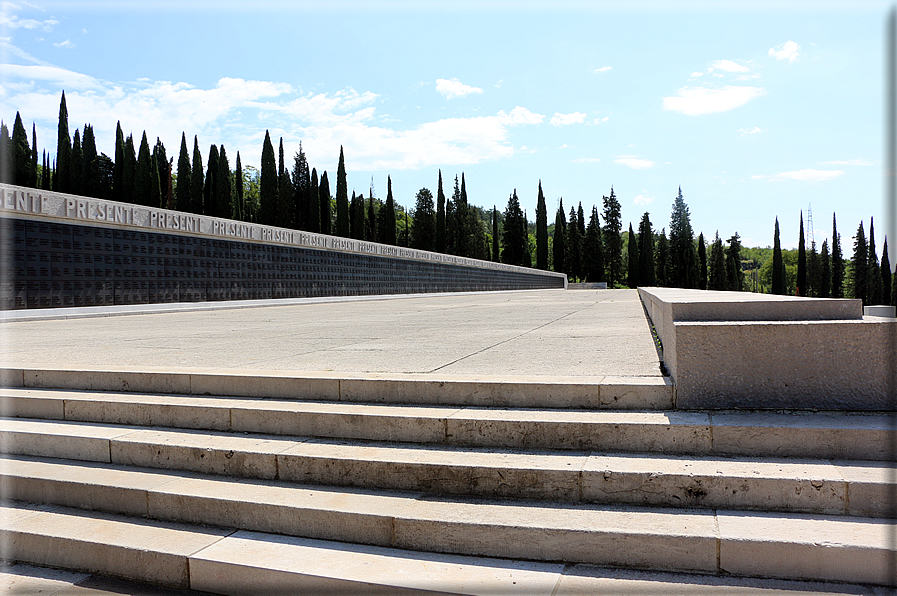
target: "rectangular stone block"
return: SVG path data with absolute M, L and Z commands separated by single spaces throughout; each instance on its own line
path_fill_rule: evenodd
M 33 390 L 13 388 L 4 388 L 0 397 L 0 415 L 7 417 L 16 417 L 42 419 L 54 419 L 59 420 L 64 419 L 64 399 L 57 394 L 52 396 L 43 395 Z
M 334 442 L 310 441 L 278 454 L 278 467 L 281 479 L 304 483 L 420 491 L 432 493 L 492 496 L 508 496 L 578 502 L 580 493 L 580 470 L 585 461 L 585 454 L 551 454 L 474 451 L 465 449 L 441 450 L 409 446 L 394 446 L 379 444 L 347 444 Z
M 173 587 L 185 588 L 189 586 L 187 562 L 189 555 L 210 545 L 230 533 L 226 530 L 191 527 L 74 510 L 57 509 L 28 517 L 3 527 L 0 532 L 11 556 L 14 560 L 40 565 L 81 570 Z
M 553 507 L 530 504 L 513 505 L 493 502 L 461 503 L 433 499 L 417 502 L 395 518 L 396 547 L 439 552 L 448 548 L 464 554 L 545 561 L 587 562 L 602 565 L 716 572 L 718 535 L 713 513 L 690 510 L 645 510 L 590 506 Z
M 111 443 L 111 462 L 120 464 L 193 471 L 212 474 L 254 478 L 272 479 L 277 477 L 276 454 L 292 446 L 295 441 L 273 437 L 246 437 L 231 434 L 191 431 L 168 431 L 138 430 Z
M 27 419 L 0 419 L 0 449 L 3 453 L 62 458 L 104 462 L 110 461 L 109 442 L 111 438 L 127 434 L 128 430 L 116 427 L 96 426 L 61 421 L 49 422 Z
M 212 373 L 195 373 L 190 375 L 190 393 L 201 395 L 212 395 L 245 397 L 307 399 L 327 400 L 338 401 L 340 382 L 337 378 L 300 377 L 281 373 L 260 371 L 255 374 L 240 374 L 226 373 L 222 372 Z
M 142 371 L 90 370 L 83 369 L 74 370 L 28 369 L 24 374 L 24 384 L 28 387 L 109 391 L 174 393 L 190 393 L 190 375 L 183 373 Z
M 826 580 L 885 585 L 894 585 L 890 562 L 896 554 L 890 541 L 892 520 L 827 516 L 801 516 L 794 514 L 731 512 L 720 511 L 717 515 L 720 535 L 720 570 L 734 574 L 812 580 Z
M 480 595 L 524 593 L 535 596 L 552 594 L 563 569 L 563 565 L 505 561 L 427 553 L 414 553 L 400 550 L 246 532 L 239 532 L 190 557 L 191 588 L 223 594 L 243 595 L 260 594 L 381 594 L 385 595 L 436 594 L 473 594 Z
M 24 370 L 16 368 L 0 368 L 0 387 L 24 387 Z
M 890 494 L 897 482 L 897 474 L 892 463 L 885 462 L 879 463 L 872 462 L 842 461 L 832 462 L 847 482 L 848 490 L 848 513 L 852 515 L 872 517 L 886 517 L 892 514 L 894 505 L 891 499 Z

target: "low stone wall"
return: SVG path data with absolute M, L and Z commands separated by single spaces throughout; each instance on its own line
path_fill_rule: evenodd
M 662 344 L 664 364 L 674 381 L 676 407 L 684 409 L 720 409 L 737 408 L 847 410 L 895 410 L 897 389 L 897 318 L 864 317 L 861 301 L 849 299 L 817 299 L 733 292 L 716 292 L 659 288 L 639 288 L 640 295 Z
M 566 276 L 562 274 L 344 238 L 12 186 L 0 184 L 0 309 L 10 309 L 327 296 L 566 288 Z

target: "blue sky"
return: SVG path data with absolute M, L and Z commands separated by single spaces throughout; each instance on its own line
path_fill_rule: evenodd
M 448 195 L 455 175 L 465 173 L 470 203 L 503 209 L 514 188 L 532 221 L 540 179 L 552 220 L 560 197 L 566 209 L 581 202 L 587 212 L 613 187 L 623 207 L 624 227 L 648 211 L 655 228 L 668 227 L 672 203 L 680 184 L 696 231 L 727 238 L 737 231 L 747 246 L 770 246 L 777 215 L 784 246 L 796 246 L 800 213 L 811 204 L 817 243 L 830 236 L 832 212 L 836 212 L 845 248 L 860 222 L 875 217 L 878 250 L 885 232 L 882 206 L 884 22 L 889 2 L 670 3 L 646 2 L 210 2 L 193 0 L 140 2 L 2 1 L 0 44 L 0 117 L 10 124 L 19 110 L 28 128 L 37 123 L 39 147 L 55 152 L 59 95 L 65 89 L 72 131 L 89 121 L 97 133 L 99 151 L 112 155 L 116 120 L 137 137 L 162 138 L 170 156 L 177 154 L 182 131 L 198 138 L 205 159 L 210 144 L 225 144 L 232 166 L 238 150 L 244 164 L 258 164 L 266 128 L 291 157 L 301 142 L 312 167 L 335 174 L 340 144 L 345 149 L 350 188 L 367 195 L 372 177 L 377 197 L 385 198 L 387 175 L 392 177 L 395 200 L 410 207 L 419 188 L 435 189 L 440 168 Z

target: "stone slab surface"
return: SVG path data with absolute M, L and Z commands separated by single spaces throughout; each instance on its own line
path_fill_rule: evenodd
M 187 311 L 114 317 L 13 322 L 4 326 L 1 364 L 8 368 L 74 368 L 155 367 L 170 372 L 203 369 L 226 371 L 328 371 L 346 373 L 411 373 L 417 375 L 518 375 L 544 377 L 661 377 L 658 358 L 640 300 L 635 290 L 595 290 L 571 292 L 547 290 L 539 291 L 420 296 L 385 300 L 304 303 L 288 306 L 202 311 Z M 177 375 L 171 376 L 169 391 L 179 392 Z

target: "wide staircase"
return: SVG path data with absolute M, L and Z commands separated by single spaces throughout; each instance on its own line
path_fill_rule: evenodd
M 49 371 L 32 374 L 6 370 L 2 398 L 0 481 L 4 497 L 0 543 L 4 560 L 117 576 L 152 584 L 225 594 L 318 593 L 596 594 L 616 569 L 687 573 L 712 594 L 726 586 L 756 585 L 742 578 L 780 578 L 797 591 L 807 581 L 861 584 L 878 594 L 891 581 L 895 548 L 892 541 L 888 416 L 881 414 L 808 412 L 676 411 L 670 383 L 584 385 L 534 382 L 393 380 L 381 378 L 306 378 L 197 374 L 192 382 L 164 373 Z M 648 574 L 632 590 L 642 594 L 655 576 Z

